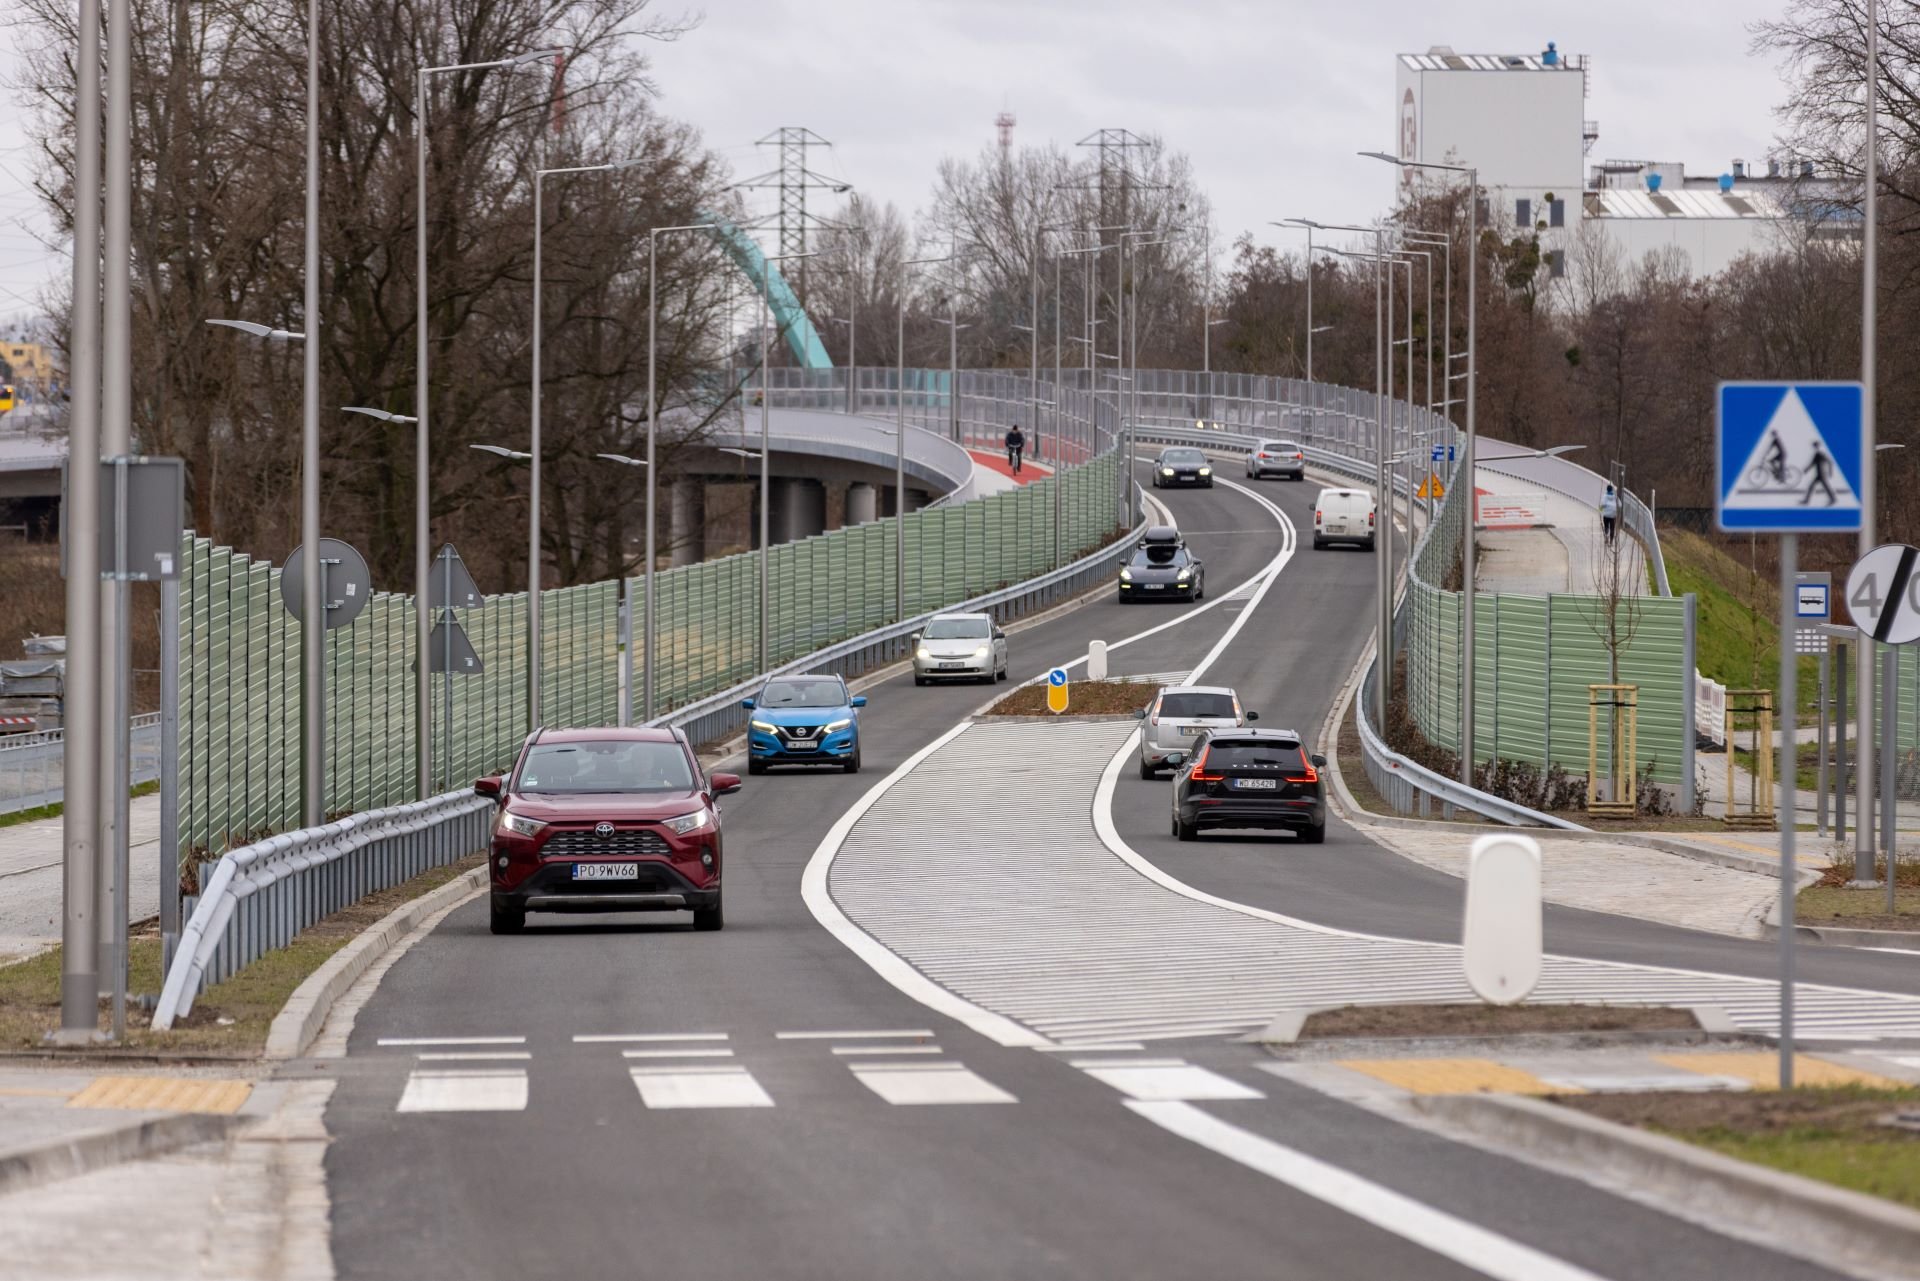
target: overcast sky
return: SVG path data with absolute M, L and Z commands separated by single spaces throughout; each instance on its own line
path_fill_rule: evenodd
M 1602 132 L 1592 157 L 1676 160 L 1710 174 L 1768 150 L 1782 89 L 1776 65 L 1749 54 L 1748 21 L 1777 12 L 1786 0 L 1613 0 L 1550 17 L 1553 6 L 1507 0 L 1028 0 L 711 0 L 697 28 L 679 41 L 651 49 L 664 112 L 696 124 L 743 178 L 773 167 L 775 156 L 753 142 L 782 125 L 806 125 L 835 144 L 813 166 L 909 213 L 924 206 L 939 157 L 972 154 L 995 139 L 994 118 L 1004 108 L 1017 115 L 1016 144 L 1054 140 L 1068 146 L 1102 126 L 1158 134 L 1191 157 L 1225 243 L 1246 229 L 1292 248 L 1299 236 L 1264 226 L 1268 220 L 1300 215 L 1330 222 L 1365 221 L 1389 203 L 1391 172 L 1353 152 L 1394 146 L 1394 55 L 1446 44 L 1463 53 L 1534 53 L 1548 42 L 1593 58 L 1590 109 Z M 61 263 L 37 247 L 29 232 L 43 226 L 25 182 L 18 134 L 0 130 L 0 322 L 17 316 Z M 16 52 L 0 49 L 0 76 L 15 70 Z

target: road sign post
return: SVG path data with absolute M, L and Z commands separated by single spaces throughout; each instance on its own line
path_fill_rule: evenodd
M 1047 674 L 1047 702 L 1050 712 L 1058 715 L 1067 711 L 1069 704 L 1069 695 L 1068 672 L 1064 667 L 1055 667 Z
M 459 675 L 480 675 L 484 667 L 456 617 L 455 610 L 476 607 L 484 603 L 484 598 L 453 545 L 449 542 L 440 549 L 432 582 L 431 605 L 442 613 L 429 639 L 430 670 L 444 672 L 445 787 L 453 789 L 457 762 L 454 758 L 454 676 Z
M 1780 533 L 1779 821 L 1780 839 L 1780 990 L 1779 1084 L 1784 1090 L 1793 1084 L 1793 1003 L 1797 721 L 1797 646 L 1789 641 L 1800 625 L 1802 597 L 1797 564 L 1797 532 L 1857 532 L 1862 526 L 1866 459 L 1864 455 L 1864 392 L 1861 383 L 1723 383 L 1718 388 L 1716 427 L 1716 522 L 1721 531 Z M 1885 595 L 1904 600 L 1914 560 L 1896 555 L 1882 572 L 1899 574 L 1898 581 L 1887 581 Z M 1899 605 L 1888 611 L 1887 628 L 1896 626 Z M 1915 633 L 1920 636 L 1920 605 L 1915 606 Z M 1849 605 L 1854 604 L 1853 579 L 1849 579 Z
M 363 557 L 353 546 L 335 538 L 318 539 L 321 592 L 324 616 L 322 632 L 350 625 L 365 608 L 372 594 L 370 571 Z M 282 604 L 296 621 L 302 621 L 305 608 L 304 575 L 305 546 L 295 548 L 282 567 L 280 582 Z M 323 661 L 311 694 L 303 681 L 303 718 L 309 718 L 320 727 L 314 738 L 325 743 L 326 687 L 326 665 Z M 303 810 L 326 814 L 325 767 L 312 772 L 319 780 L 320 794 L 311 805 L 303 804 Z M 308 771 L 302 769 L 303 787 L 307 785 Z

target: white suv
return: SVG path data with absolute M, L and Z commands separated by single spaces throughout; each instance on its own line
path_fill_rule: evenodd
M 1235 691 L 1229 687 L 1179 686 L 1163 688 L 1150 705 L 1135 714 L 1143 721 L 1139 767 L 1140 778 L 1151 779 L 1163 768 L 1170 768 L 1167 758 L 1173 754 L 1189 754 L 1200 737 L 1214 730 L 1240 728 L 1258 719 L 1258 714 L 1243 709 Z

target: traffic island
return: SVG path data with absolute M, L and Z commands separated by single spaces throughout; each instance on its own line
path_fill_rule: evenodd
M 1543 1003 L 1508 1005 L 1407 1003 L 1380 1005 L 1352 1005 L 1317 1011 L 1285 1011 L 1245 1041 L 1264 1046 L 1273 1057 L 1294 1060 L 1339 1060 L 1356 1056 L 1409 1057 L 1470 1051 L 1480 1055 L 1521 1055 L 1615 1047 L 1681 1046 L 1719 1039 L 1742 1044 L 1753 1038 L 1737 1029 L 1720 1009 L 1712 1007 Z
M 1077 719 L 1093 717 L 1128 717 L 1151 704 L 1162 688 L 1159 682 L 1118 680 L 1076 681 L 1069 685 L 1069 709 L 1065 716 Z M 1047 708 L 1047 684 L 1034 683 L 1012 690 L 981 715 L 991 717 L 1026 717 L 1058 719 Z

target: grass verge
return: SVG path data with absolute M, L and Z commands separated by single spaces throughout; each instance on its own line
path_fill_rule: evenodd
M 1729 550 L 1692 531 L 1665 526 L 1659 536 L 1673 594 L 1693 593 L 1697 596 L 1696 665 L 1701 673 L 1731 688 L 1778 690 L 1777 620 L 1779 613 L 1777 588 L 1769 575 L 1757 574 Z M 1811 709 L 1817 700 L 1817 662 L 1805 657 L 1800 663 L 1799 686 L 1801 707 Z
M 63 803 L 58 802 L 0 815 L 0 828 L 61 816 L 64 811 Z M 129 796 L 135 798 L 157 793 L 161 785 L 157 780 L 135 785 L 129 789 Z
M 1895 887 L 1895 913 L 1887 914 L 1885 884 L 1870 888 L 1853 888 L 1849 883 L 1853 876 L 1853 861 L 1850 855 L 1837 860 L 1822 873 L 1821 879 L 1796 895 L 1795 910 L 1797 923 L 1863 929 L 1920 930 L 1920 862 L 1909 858 L 1896 864 Z
M 1305 1020 L 1300 1040 L 1336 1037 L 1473 1036 L 1571 1032 L 1697 1030 L 1698 1024 L 1691 1011 L 1682 1008 L 1594 1005 L 1538 1005 L 1525 1003 L 1515 1006 L 1406 1004 L 1402 1005 L 1350 1006 L 1317 1012 Z
M 271 1022 L 300 983 L 350 940 L 402 904 L 442 885 L 483 862 L 484 854 L 476 853 L 455 863 L 430 870 L 398 886 L 376 892 L 310 926 L 285 947 L 268 953 L 225 981 L 208 989 L 196 1000 L 191 1015 L 166 1032 L 151 1031 L 145 1018 L 130 1008 L 125 1049 L 230 1056 L 256 1056 L 264 1046 Z M 61 949 L 57 947 L 0 969 L 0 1050 L 43 1049 L 44 1037 L 58 1026 L 60 1015 Z M 160 940 L 151 928 L 135 935 L 130 944 L 130 992 L 157 993 L 161 987 Z
M 1103 681 L 1077 681 L 1070 683 L 1068 715 L 1127 715 L 1150 704 L 1161 687 L 1155 683 L 1107 680 Z M 1047 716 L 1047 685 L 1036 684 L 1021 687 L 1010 692 L 984 714 L 990 716 Z
M 1760 1092 L 1667 1092 L 1640 1094 L 1603 1093 L 1556 1097 L 1556 1102 L 1605 1119 L 1669 1135 L 1739 1159 L 1920 1208 L 1920 1132 L 1885 1123 L 1893 1113 L 1920 1111 L 1920 1088 L 1883 1089 L 1845 1086 Z

